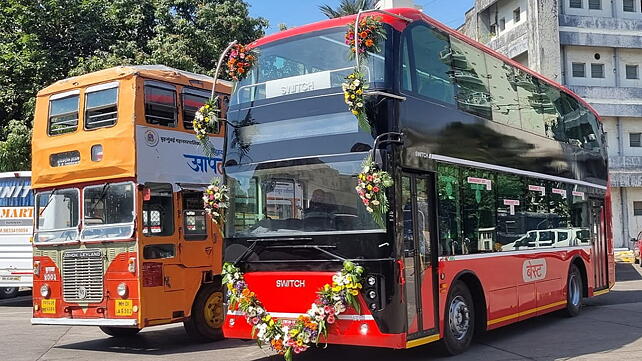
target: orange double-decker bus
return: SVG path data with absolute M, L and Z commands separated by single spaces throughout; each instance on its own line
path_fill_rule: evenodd
M 221 175 L 223 139 L 222 130 L 210 136 L 211 150 L 205 156 L 201 145 L 193 135 L 192 122 L 198 108 L 208 100 L 212 91 L 213 78 L 157 65 L 118 67 L 60 81 L 40 91 L 37 96 L 33 135 L 33 170 L 32 185 L 35 195 L 33 319 L 33 325 L 96 325 L 111 336 L 125 336 L 137 333 L 144 327 L 183 321 L 188 334 L 210 341 L 222 337 L 221 327 L 223 319 L 220 273 L 221 267 L 221 232 L 207 216 L 203 210 L 202 189 L 214 178 Z M 215 90 L 223 104 L 230 92 L 230 83 L 219 80 Z

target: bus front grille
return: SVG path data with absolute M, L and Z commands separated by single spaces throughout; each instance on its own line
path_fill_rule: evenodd
M 103 298 L 103 257 L 102 252 L 98 249 L 88 249 L 86 250 L 77 250 L 67 251 L 63 253 L 62 281 L 63 283 L 63 297 L 65 302 L 84 303 L 92 303 L 101 302 Z

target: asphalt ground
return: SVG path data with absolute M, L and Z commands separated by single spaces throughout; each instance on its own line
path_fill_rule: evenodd
M 447 358 L 440 355 L 436 346 L 431 344 L 408 350 L 397 350 L 329 345 L 325 348 L 311 349 L 295 357 L 295 361 L 420 360 L 479 361 L 543 360 L 642 360 L 642 268 L 638 265 L 619 263 L 617 267 L 617 284 L 611 292 L 585 301 L 586 306 L 578 317 L 568 318 L 556 313 L 538 317 L 489 332 L 476 339 L 470 349 L 462 355 Z M 30 294 L 23 292 L 18 298 L 0 301 L 0 360 L 22 361 L 45 360 L 179 360 L 200 361 L 283 360 L 278 356 L 258 348 L 253 341 L 229 340 L 208 344 L 195 343 L 187 337 L 181 325 L 162 326 L 145 329 L 139 335 L 125 340 L 109 337 L 94 327 L 30 326 L 31 302 Z

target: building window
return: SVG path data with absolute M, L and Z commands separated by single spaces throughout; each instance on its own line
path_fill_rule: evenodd
M 630 137 L 630 147 L 642 147 L 641 141 L 641 137 L 642 133 L 629 133 Z
M 591 77 L 594 78 L 604 78 L 604 64 L 600 64 L 592 63 L 591 66 Z
M 570 0 L 570 5 L 569 3 L 570 8 L 574 8 L 581 9 L 582 7 L 582 0 Z
M 499 21 L 499 31 L 501 32 L 505 30 L 505 18 L 501 18 Z
M 585 63 L 572 63 L 572 69 L 573 77 L 580 78 L 582 78 L 586 76 L 585 73 Z
M 634 201 L 633 204 L 634 212 L 634 216 L 642 216 L 642 201 Z
M 513 19 L 515 23 L 518 23 L 521 19 L 521 11 L 520 6 L 513 11 Z
M 638 69 L 639 69 L 638 65 L 626 65 L 626 79 L 639 79 L 639 73 Z
M 589 0 L 589 9 L 592 10 L 601 10 L 601 0 Z
M 623 0 L 623 11 L 626 12 L 635 12 L 634 0 Z

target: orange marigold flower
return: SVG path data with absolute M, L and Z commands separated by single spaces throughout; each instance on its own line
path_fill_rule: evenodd
M 358 35 L 362 38 L 368 37 L 366 36 L 368 35 L 367 32 L 364 31 L 362 32 Z
M 250 294 L 250 290 L 247 288 L 245 288 L 244 290 L 243 288 L 242 294 L 245 298 L 246 297 Z
M 246 71 L 242 68 L 238 68 L 237 70 L 239 74 L 241 74 L 245 72 Z
M 371 39 L 366 39 L 365 41 L 365 45 L 369 47 L 372 47 L 374 45 L 374 41 Z

